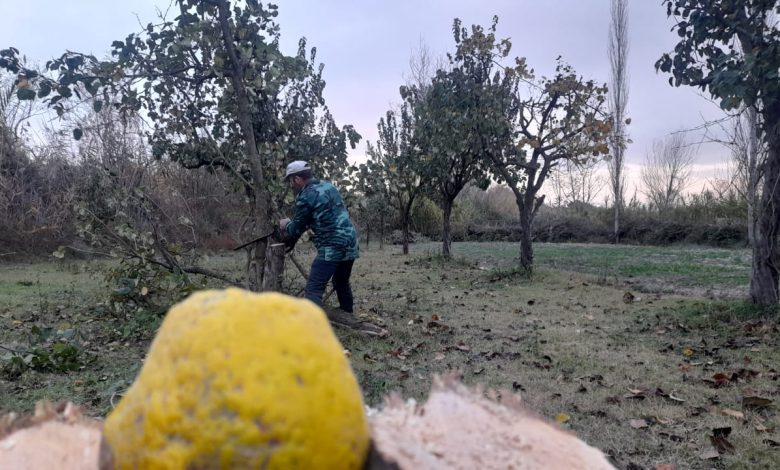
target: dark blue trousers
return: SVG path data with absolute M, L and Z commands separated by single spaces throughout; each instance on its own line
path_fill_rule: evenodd
M 334 287 L 339 301 L 339 308 L 349 313 L 353 313 L 353 298 L 350 281 L 351 272 L 354 260 L 338 261 L 327 261 L 317 258 L 312 262 L 311 271 L 305 289 L 304 297 L 319 305 L 322 306 L 322 298 L 328 283 L 332 278 Z

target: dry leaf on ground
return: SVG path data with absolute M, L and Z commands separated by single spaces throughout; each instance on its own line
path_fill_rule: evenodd
M 719 452 L 713 447 L 708 449 L 707 449 L 699 454 L 700 459 L 705 460 L 709 460 L 718 459 L 720 456 Z
M 648 427 L 648 424 L 646 420 L 642 419 L 633 419 L 629 421 L 630 426 L 635 429 L 640 429 Z
M 743 419 L 745 418 L 744 413 L 736 410 L 726 408 L 726 409 L 719 410 L 722 415 L 738 419 Z
M 727 453 L 731 454 L 735 452 L 734 445 L 727 440 L 727 438 L 730 434 L 732 429 L 731 427 L 713 428 L 713 433 L 710 437 L 710 441 L 715 448 L 721 453 Z
M 742 404 L 743 408 L 761 408 L 766 407 L 772 404 L 774 400 L 758 396 L 744 396 L 742 399 Z

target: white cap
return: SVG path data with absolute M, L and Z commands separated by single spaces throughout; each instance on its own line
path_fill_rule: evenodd
M 286 179 L 291 176 L 306 170 L 312 170 L 307 161 L 298 161 L 294 161 L 289 164 L 286 168 L 286 170 L 284 178 Z

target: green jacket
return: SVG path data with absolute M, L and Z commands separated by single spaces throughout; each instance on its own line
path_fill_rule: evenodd
M 327 261 L 338 261 L 353 260 L 359 257 L 359 250 L 356 230 L 350 219 L 347 209 L 341 196 L 336 188 L 328 182 L 317 180 L 311 180 L 298 195 L 295 202 L 295 213 L 291 221 L 286 228 L 286 234 L 289 239 L 296 240 L 309 228 L 314 232 L 314 243 L 318 251 L 317 258 Z

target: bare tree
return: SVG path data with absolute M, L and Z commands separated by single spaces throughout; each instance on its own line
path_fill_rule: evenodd
M 759 184 L 761 180 L 761 169 L 766 158 L 768 149 L 760 136 L 761 130 L 758 113 L 754 107 L 750 106 L 745 108 L 743 112 L 735 120 L 731 137 L 731 153 L 734 170 L 731 176 L 731 185 L 746 202 L 747 212 L 748 239 L 752 247 L 755 240 L 755 226 L 758 219 L 756 210 L 759 199 Z
M 758 223 L 758 213 L 756 209 L 759 203 L 760 195 L 759 186 L 762 180 L 762 169 L 767 157 L 768 148 L 763 133 L 763 125 L 759 111 L 756 104 L 750 105 L 744 104 L 737 115 L 731 130 L 726 132 L 729 138 L 726 143 L 731 151 L 734 170 L 731 179 L 731 186 L 745 199 L 747 211 L 748 239 L 751 246 L 755 245 L 756 224 Z M 765 19 L 766 27 L 770 29 L 776 29 L 778 24 L 775 12 L 769 12 Z M 745 45 L 741 40 L 738 44 L 743 56 L 745 55 Z
M 23 131 L 22 126 L 35 114 L 34 103 L 28 101 L 24 101 L 16 99 L 17 86 L 14 82 L 15 77 L 11 75 L 2 75 L 0 78 L 0 125 L 8 132 L 7 139 L 15 139 L 10 144 L 17 145 L 21 142 Z
M 646 156 L 646 162 L 641 171 L 641 177 L 642 191 L 654 207 L 661 212 L 674 206 L 682 197 L 683 192 L 690 182 L 691 167 L 695 158 L 695 149 L 687 141 L 684 133 L 677 132 L 662 140 L 656 140 L 650 153 Z
M 597 174 L 601 162 L 597 160 L 579 161 L 565 160 L 562 164 L 555 167 L 551 173 L 550 179 L 556 205 L 568 205 L 581 206 L 591 204 L 605 182 L 604 177 Z
M 25 125 L 33 115 L 33 105 L 28 101 L 18 100 L 16 96 L 17 90 L 14 76 L 2 74 L 0 78 L 0 172 L 9 172 L 13 168 L 21 164 L 26 158 L 26 154 L 22 151 L 22 147 L 26 147 L 25 136 Z
M 71 175 L 70 167 L 64 155 L 56 153 L 43 153 L 36 155 L 30 145 L 27 124 L 35 114 L 35 107 L 28 101 L 22 101 L 17 98 L 18 86 L 14 82 L 16 77 L 0 75 L 0 215 L 0 252 L 39 252 L 51 249 L 71 236 L 72 221 L 70 208 L 72 204 Z
M 404 81 L 408 87 L 415 87 L 422 91 L 426 91 L 431 84 L 437 70 L 445 70 L 447 66 L 443 56 L 434 54 L 421 36 L 417 49 L 413 50 L 409 60 L 409 75 L 404 74 Z
M 620 215 L 624 204 L 625 183 L 624 164 L 625 149 L 628 142 L 626 128 L 628 122 L 625 118 L 629 90 L 627 62 L 629 46 L 628 31 L 628 9 L 627 0 L 611 0 L 611 18 L 608 43 L 608 54 L 611 70 L 608 99 L 609 112 L 613 117 L 613 125 L 610 137 L 610 151 L 611 157 L 608 164 L 612 194 L 614 202 L 614 235 L 615 243 L 619 242 Z
M 759 214 L 757 210 L 761 198 L 760 190 L 763 174 L 762 170 L 768 155 L 768 148 L 764 133 L 764 128 L 761 116 L 756 104 L 750 105 L 743 104 L 736 114 L 731 115 L 729 119 L 723 119 L 716 121 L 716 132 L 711 132 L 712 123 L 705 123 L 705 137 L 709 140 L 726 146 L 730 151 L 732 157 L 726 175 L 722 180 L 725 189 L 733 191 L 745 202 L 747 211 L 748 239 L 750 245 L 754 247 L 756 226 Z M 772 28 L 777 28 L 776 14 L 769 14 L 766 19 L 767 27 Z M 742 50 L 742 43 L 738 44 Z

